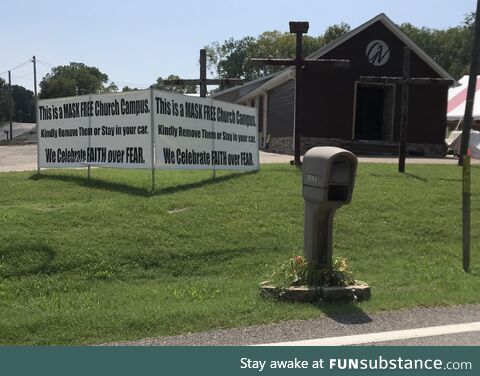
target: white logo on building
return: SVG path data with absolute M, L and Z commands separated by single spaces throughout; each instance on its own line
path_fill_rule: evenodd
M 367 46 L 366 50 L 366 54 L 368 61 L 372 64 L 376 66 L 381 66 L 385 64 L 389 59 L 390 55 L 390 51 L 388 45 L 384 41 L 380 40 L 372 40 Z

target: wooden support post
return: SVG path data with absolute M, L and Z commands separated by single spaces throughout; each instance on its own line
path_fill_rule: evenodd
M 206 77 L 207 73 L 206 60 L 206 50 L 201 48 L 200 53 L 200 78 L 199 82 L 200 90 L 200 97 L 205 98 L 206 98 L 207 94 L 207 90 Z
M 13 138 L 13 98 L 12 94 L 11 75 L 11 71 L 8 71 L 9 91 L 9 139 L 12 140 Z
M 402 86 L 402 105 L 401 109 L 400 130 L 399 158 L 398 167 L 398 171 L 401 173 L 405 172 L 405 164 L 407 149 L 408 122 L 409 106 L 409 89 L 410 69 L 411 54 L 409 47 L 404 47 L 403 64 L 403 72 L 402 77 L 405 81 Z
M 462 263 L 464 271 L 468 273 L 470 266 L 470 198 L 471 176 L 471 166 L 470 168 L 471 160 L 470 162 L 471 157 L 467 155 L 463 157 L 463 167 L 462 165 L 463 179 L 462 206 L 463 207 L 462 214 L 462 228 L 463 248 Z
M 37 174 L 41 173 L 40 172 L 40 133 L 38 123 L 38 105 L 37 84 L 37 79 L 36 62 L 36 58 L 34 55 L 32 58 L 33 67 L 34 79 L 34 97 L 35 115 L 36 131 L 37 135 L 36 140 L 37 138 Z
M 207 71 L 206 50 L 201 48 L 200 53 L 200 75 L 199 79 L 184 79 L 168 80 L 164 80 L 164 85 L 175 85 L 179 86 L 192 85 L 199 85 L 200 89 L 200 97 L 207 97 L 207 85 L 218 85 L 222 87 L 233 85 L 238 85 L 243 83 L 242 79 L 229 78 L 225 79 L 207 79 Z
M 479 21 L 479 13 L 480 1 L 477 1 L 477 8 L 475 28 L 474 38 L 472 51 L 470 71 L 467 93 L 463 123 L 463 127 L 460 151 L 460 162 L 467 153 L 469 145 L 470 135 L 472 120 L 472 116 L 476 86 L 477 76 L 479 69 L 480 57 L 479 59 L 480 48 L 479 44 L 480 40 L 480 26 L 477 21 Z
M 294 132 L 294 164 L 297 166 L 301 165 L 300 157 L 301 151 L 301 138 L 303 125 L 302 120 L 302 91 L 303 85 L 302 64 L 303 66 L 302 57 L 302 42 L 303 44 L 302 32 L 296 32 L 296 52 L 295 65 L 296 69 L 295 90 L 295 109 Z
M 476 18 L 470 72 L 465 109 L 461 144 L 460 155 L 460 163 L 463 163 L 463 186 L 462 201 L 463 223 L 463 270 L 468 273 L 470 266 L 470 156 L 468 155 L 470 132 L 472 121 L 472 115 L 475 96 L 477 76 L 479 69 L 480 57 L 479 59 L 480 47 L 480 0 L 477 0 Z
M 156 166 L 155 143 L 155 138 L 154 111 L 152 106 L 151 113 L 151 125 L 150 129 L 151 137 L 151 165 L 152 163 L 151 170 L 151 191 L 152 195 L 155 192 L 156 188 Z M 150 94 L 151 98 L 150 98 L 152 105 L 154 102 L 154 91 L 153 86 L 150 90 Z
M 92 123 L 92 118 L 90 114 L 89 113 L 88 122 L 89 131 L 88 138 L 88 148 L 92 147 L 91 146 L 91 141 Z M 87 164 L 87 179 L 90 180 L 91 178 L 91 165 L 89 164 Z M 91 94 L 89 94 L 88 99 L 90 103 L 91 101 Z

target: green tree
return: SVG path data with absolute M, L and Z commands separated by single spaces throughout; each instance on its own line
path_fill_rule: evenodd
M 122 88 L 122 92 L 127 92 L 140 90 L 137 88 L 130 88 L 129 86 L 125 86 Z
M 197 93 L 197 89 L 196 85 L 175 85 L 165 84 L 165 80 L 181 80 L 180 76 L 174 75 L 170 75 L 164 80 L 162 77 L 158 77 L 155 84 L 152 85 L 153 88 L 160 90 L 171 91 L 182 94 L 192 94 Z
M 284 68 L 280 66 L 266 66 L 262 64 L 253 62 L 249 59 L 256 58 L 294 58 L 296 47 L 295 35 L 287 32 L 273 31 L 266 31 L 255 38 L 248 36 L 238 40 L 231 38 L 222 43 L 214 42 L 210 45 L 206 47 L 207 51 L 208 65 L 213 75 L 220 78 L 241 78 L 247 81 L 255 79 L 275 72 Z M 346 33 L 350 30 L 349 25 L 342 23 L 328 27 L 324 34 L 316 37 L 308 35 L 304 35 L 303 40 L 303 55 L 307 56 L 314 52 L 326 44 Z
M 31 123 L 35 122 L 35 116 L 34 93 L 30 90 L 28 90 L 22 86 L 16 85 L 12 85 L 13 112 L 13 121 L 20 122 Z
M 443 30 L 432 29 L 424 27 L 418 28 L 408 23 L 400 25 L 401 29 L 413 40 L 431 57 L 445 69 L 455 78 L 458 79 L 469 72 L 469 67 L 473 40 L 474 26 L 475 19 L 474 14 L 468 14 L 463 21 L 461 25 Z
M 101 72 L 98 68 L 88 66 L 82 63 L 71 62 L 70 65 L 53 67 L 51 73 L 47 74 L 40 83 L 40 98 L 51 98 L 89 94 L 110 92 L 119 90 L 114 83 L 107 85 L 108 81 L 108 75 Z
M 5 81 L 4 79 L 0 78 L 0 126 L 1 126 L 3 122 L 7 121 L 9 116 L 8 97 L 8 86 Z
M 35 117 L 34 94 L 32 91 L 28 90 L 22 86 L 16 85 L 12 85 L 11 90 L 13 108 L 12 115 L 12 120 L 16 122 L 35 122 Z M 0 78 L 0 125 L 9 120 L 9 96 L 10 96 L 8 84 L 4 80 Z
M 337 39 L 350 31 L 350 26 L 343 22 L 342 23 L 330 26 L 326 29 L 322 37 L 323 39 L 323 45 L 326 45 Z
M 207 53 L 207 64 L 212 73 L 217 77 L 224 78 L 242 78 L 249 80 L 256 78 L 252 71 L 254 69 L 254 65 L 248 60 L 252 55 L 253 44 L 255 43 L 255 39 L 251 37 L 245 37 L 239 40 L 232 38 L 226 40 L 222 45 L 218 42 L 213 42 L 212 45 L 206 47 Z
M 107 86 L 103 86 L 103 87 L 99 92 L 104 94 L 111 93 L 115 93 L 119 91 L 119 89 L 117 85 L 113 82 L 112 82 Z

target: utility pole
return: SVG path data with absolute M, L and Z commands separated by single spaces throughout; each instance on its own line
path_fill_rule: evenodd
M 9 87 L 9 124 L 10 136 L 10 140 L 14 139 L 13 138 L 13 125 L 12 121 L 13 115 L 13 98 L 12 94 L 11 77 L 11 72 L 9 69 L 8 73 Z
M 463 166 L 463 182 L 462 203 L 463 241 L 463 270 L 468 273 L 470 266 L 470 187 L 471 183 L 470 178 L 470 156 L 468 152 L 473 108 L 475 96 L 477 76 L 480 61 L 478 56 L 479 52 L 480 32 L 480 0 L 477 0 L 477 5 L 474 36 L 469 80 L 467 94 L 464 117 L 460 154 L 460 162 Z
M 37 98 L 37 81 L 36 64 L 36 58 L 37 57 L 33 56 L 32 61 L 33 65 L 34 79 L 34 91 L 35 101 Z M 37 120 L 36 118 L 36 114 L 35 116 L 35 120 Z
M 480 2 L 477 0 L 477 6 L 474 37 L 471 60 L 469 81 L 468 83 L 467 94 L 462 132 L 460 154 L 460 160 L 463 160 L 464 156 L 467 155 L 467 151 L 469 146 L 470 132 L 471 128 L 473 107 L 476 87 L 476 80 L 478 72 L 479 59 L 478 54 L 479 52 L 480 30 L 479 20 Z

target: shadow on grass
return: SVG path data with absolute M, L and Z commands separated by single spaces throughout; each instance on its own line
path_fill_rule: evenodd
M 405 172 L 404 171 L 404 175 L 423 182 L 428 182 L 429 180 L 425 178 L 417 176 L 417 175 L 411 173 Z
M 6 278 L 24 276 L 34 275 L 52 272 L 51 264 L 55 257 L 56 253 L 54 249 L 46 245 L 29 244 L 21 245 L 17 244 L 15 245 L 4 248 L 0 248 L 0 278 Z
M 373 321 L 370 316 L 366 313 L 354 302 L 344 302 L 330 303 L 321 302 L 313 304 L 328 317 L 333 320 L 341 324 L 348 325 L 357 325 L 369 323 Z
M 196 275 L 200 276 L 213 275 L 218 275 L 227 264 L 240 257 L 247 257 L 248 255 L 257 252 L 252 248 L 233 248 L 231 249 L 217 249 L 204 252 L 187 252 L 183 253 L 169 252 L 163 252 L 159 253 L 149 252 L 132 255 L 127 258 L 127 265 L 134 265 L 146 271 L 154 271 L 163 275 L 168 275 L 174 277 L 189 276 Z
M 105 181 L 97 178 L 89 178 L 82 176 L 55 174 L 34 174 L 28 179 L 36 181 L 44 179 L 49 180 L 53 180 L 74 183 L 80 186 L 122 193 L 135 196 L 146 197 L 169 194 L 202 187 L 223 182 L 243 176 L 257 173 L 257 171 L 247 171 L 249 172 L 234 173 L 214 178 L 213 177 L 190 183 L 164 187 L 153 192 L 151 190 L 122 183 Z
M 411 173 L 405 172 L 403 173 L 399 173 L 390 175 L 384 174 L 370 173 L 369 175 L 373 177 L 382 178 L 400 178 L 404 176 L 427 183 L 431 181 L 436 181 L 457 182 L 461 182 L 461 178 L 453 178 L 431 177 L 427 179 Z
M 372 173 L 368 174 L 373 177 L 382 178 L 401 178 L 404 176 L 427 183 L 430 180 L 407 172 L 403 172 L 405 173 L 399 173 L 390 175 L 384 174 L 380 174 Z
M 153 195 L 157 195 L 170 194 L 174 193 L 202 187 L 227 181 L 241 177 L 249 175 L 255 174 L 259 171 L 247 171 L 249 172 L 235 173 L 214 178 L 213 177 L 195 182 L 181 185 L 165 187 L 158 190 L 153 193 Z

